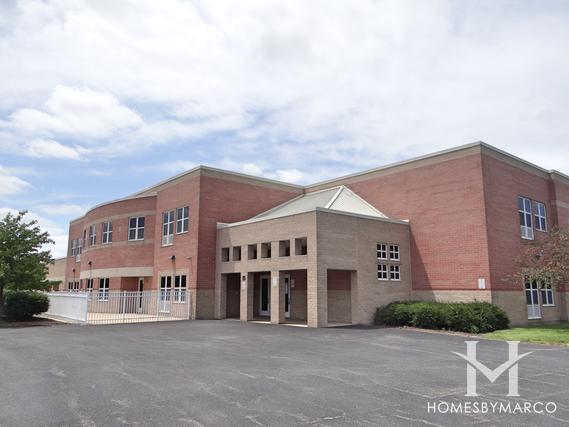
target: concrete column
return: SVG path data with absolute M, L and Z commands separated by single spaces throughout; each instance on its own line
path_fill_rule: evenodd
M 240 320 L 245 322 L 248 321 L 253 320 L 254 290 L 254 274 L 252 273 L 242 272 L 240 275 Z
M 222 319 L 226 317 L 226 298 L 227 280 L 227 276 L 224 274 L 216 274 L 216 277 L 214 293 L 214 319 Z
M 351 324 L 360 324 L 359 312 L 358 287 L 358 275 L 357 271 L 351 271 L 350 280 L 350 284 L 351 316 Z
M 277 271 L 271 271 L 270 310 L 271 323 L 275 324 L 284 323 L 285 321 L 285 300 L 284 277 L 284 273 Z
M 307 323 L 308 327 L 328 327 L 327 286 L 327 269 L 323 267 L 309 267 L 307 271 Z

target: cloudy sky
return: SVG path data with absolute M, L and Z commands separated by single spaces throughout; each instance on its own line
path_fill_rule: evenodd
M 27 208 L 56 239 L 55 256 L 65 254 L 68 222 L 94 204 L 128 194 L 200 163 L 296 183 L 309 183 L 454 146 L 482 140 L 543 166 L 569 173 L 569 1 L 378 1 L 288 0 L 284 1 L 84 0 L 4 1 L 0 2 L 0 213 Z

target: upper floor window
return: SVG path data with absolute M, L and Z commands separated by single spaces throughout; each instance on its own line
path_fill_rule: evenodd
M 534 210 L 535 226 L 536 230 L 547 232 L 547 228 L 546 211 L 545 204 L 540 202 L 534 202 Z
M 76 256 L 77 254 L 77 245 L 78 239 L 74 239 L 72 240 L 71 251 L 71 256 Z
M 93 290 L 93 283 L 94 279 L 90 278 L 92 279 L 87 279 L 86 282 L 86 289 L 89 290 Z
M 390 270 L 390 280 L 397 281 L 401 280 L 400 279 L 400 266 L 398 265 L 391 265 L 389 266 Z
M 520 223 L 521 235 L 522 239 L 533 240 L 534 237 L 532 219 L 532 208 L 531 199 L 519 196 L 518 199 L 518 207 Z
M 400 250 L 399 245 L 390 244 L 389 247 L 389 256 L 390 260 L 397 261 L 401 260 L 400 259 Z
M 133 217 L 129 219 L 129 240 L 144 240 L 144 233 L 145 217 Z
M 173 244 L 174 230 L 174 210 L 163 213 L 163 222 L 162 245 L 164 246 Z
M 176 233 L 178 234 L 183 233 L 188 231 L 189 227 L 189 206 L 184 206 L 186 207 L 177 208 L 176 217 Z
M 112 223 L 111 221 L 107 221 L 102 223 L 102 244 L 107 244 L 112 242 Z
M 82 250 L 83 243 L 83 239 L 78 238 L 80 239 L 73 239 L 72 242 L 71 251 L 71 255 L 76 258 L 76 261 L 80 261 Z
M 377 246 L 377 258 L 381 260 L 386 260 L 387 258 L 387 244 L 383 243 L 378 243 Z
M 94 246 L 96 243 L 96 227 L 95 225 L 91 225 L 89 228 L 89 246 Z

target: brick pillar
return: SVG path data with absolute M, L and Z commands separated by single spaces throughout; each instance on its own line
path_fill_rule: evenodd
M 284 323 L 285 321 L 285 299 L 284 278 L 284 274 L 278 271 L 271 271 L 270 311 L 271 323 L 275 324 Z
M 357 271 L 351 271 L 350 278 L 350 289 L 351 311 L 351 324 L 360 324 L 359 312 L 358 289 L 358 275 Z
M 309 267 L 307 271 L 307 325 L 310 327 L 327 327 L 328 323 L 327 292 L 327 270 L 323 267 Z
M 252 273 L 242 272 L 240 276 L 240 320 L 245 322 L 248 321 L 253 320 L 254 288 L 254 274 Z

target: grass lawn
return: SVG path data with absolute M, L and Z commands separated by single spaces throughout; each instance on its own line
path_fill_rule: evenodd
M 496 331 L 482 335 L 482 337 L 492 339 L 517 341 L 550 344 L 562 344 L 569 345 L 569 322 L 561 322 L 563 323 L 556 324 L 538 325 L 526 327 L 518 327 L 510 329 Z

